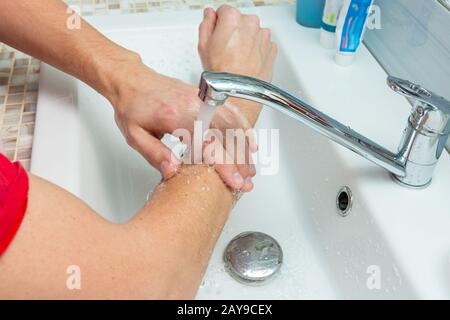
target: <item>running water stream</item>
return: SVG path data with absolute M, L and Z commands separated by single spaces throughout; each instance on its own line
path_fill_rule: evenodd
M 204 139 L 206 133 L 210 127 L 212 121 L 217 107 L 208 104 L 204 102 L 201 102 L 199 111 L 196 122 L 194 126 L 194 139 L 193 143 L 194 159 L 194 163 L 202 163 L 202 148 Z
M 200 121 L 202 126 L 202 136 L 209 129 L 217 107 L 209 105 L 207 103 L 201 102 L 199 112 L 197 117 L 197 121 Z

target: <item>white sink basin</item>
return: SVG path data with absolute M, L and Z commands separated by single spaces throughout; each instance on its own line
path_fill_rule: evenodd
M 337 145 L 284 115 L 266 108 L 261 115 L 258 128 L 280 128 L 280 165 L 278 174 L 256 177 L 254 192 L 244 196 L 235 208 L 218 242 L 197 298 L 215 299 L 303 298 L 450 298 L 450 196 L 450 160 L 448 154 L 443 155 L 431 186 L 424 190 L 410 190 L 395 184 L 384 170 Z M 145 203 L 147 193 L 159 182 L 159 174 L 125 143 L 113 120 L 113 113 L 106 100 L 85 85 L 44 64 L 41 69 L 39 101 L 31 170 L 76 194 L 110 220 L 125 221 Z M 276 66 L 274 83 L 295 95 L 305 98 L 319 109 L 388 148 L 396 150 L 411 107 L 407 101 L 391 92 L 385 84 L 386 75 L 366 49 L 362 48 L 355 65 L 349 68 L 338 67 L 332 60 L 333 52 L 322 49 L 318 43 L 318 31 L 302 28 L 295 23 L 293 6 L 278 8 L 252 8 L 245 11 L 259 14 L 264 25 L 271 27 L 280 48 L 280 56 Z M 197 28 L 202 12 L 190 11 L 121 16 L 97 17 L 88 20 L 116 42 L 140 53 L 146 63 L 159 71 L 194 84 L 198 83 L 201 67 L 196 52 Z M 236 282 L 223 270 L 222 253 L 229 240 L 241 232 L 250 230 L 265 232 L 278 240 L 284 251 L 284 262 L 279 276 L 265 286 L 249 287 Z M 354 197 L 353 209 L 347 218 L 338 215 L 335 200 L 341 186 L 350 186 Z M 371 273 L 380 271 L 380 288 L 374 288 Z

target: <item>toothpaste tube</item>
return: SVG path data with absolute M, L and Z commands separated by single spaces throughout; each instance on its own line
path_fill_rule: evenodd
M 344 0 L 343 6 L 340 13 L 336 30 L 337 38 L 338 51 L 336 55 L 336 62 L 341 65 L 347 66 L 353 63 L 357 51 L 362 41 L 364 34 L 367 19 L 373 3 L 373 0 Z
M 344 0 L 326 0 L 321 26 L 320 42 L 325 48 L 332 49 L 336 48 L 336 28 L 338 20 L 338 16 Z

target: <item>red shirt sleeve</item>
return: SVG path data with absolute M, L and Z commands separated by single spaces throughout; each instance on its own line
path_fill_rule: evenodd
M 7 158 L 4 155 L 0 154 L 0 258 L 6 250 L 13 239 L 22 221 L 27 208 L 27 203 L 29 184 L 28 175 L 26 171 L 19 162 L 13 163 Z

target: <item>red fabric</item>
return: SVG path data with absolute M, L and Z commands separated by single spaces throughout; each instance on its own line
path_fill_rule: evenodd
M 0 258 L 13 239 L 23 219 L 27 206 L 27 200 L 29 185 L 28 176 L 26 170 L 22 167 L 20 163 L 13 163 L 7 158 L 4 155 L 0 154 Z

